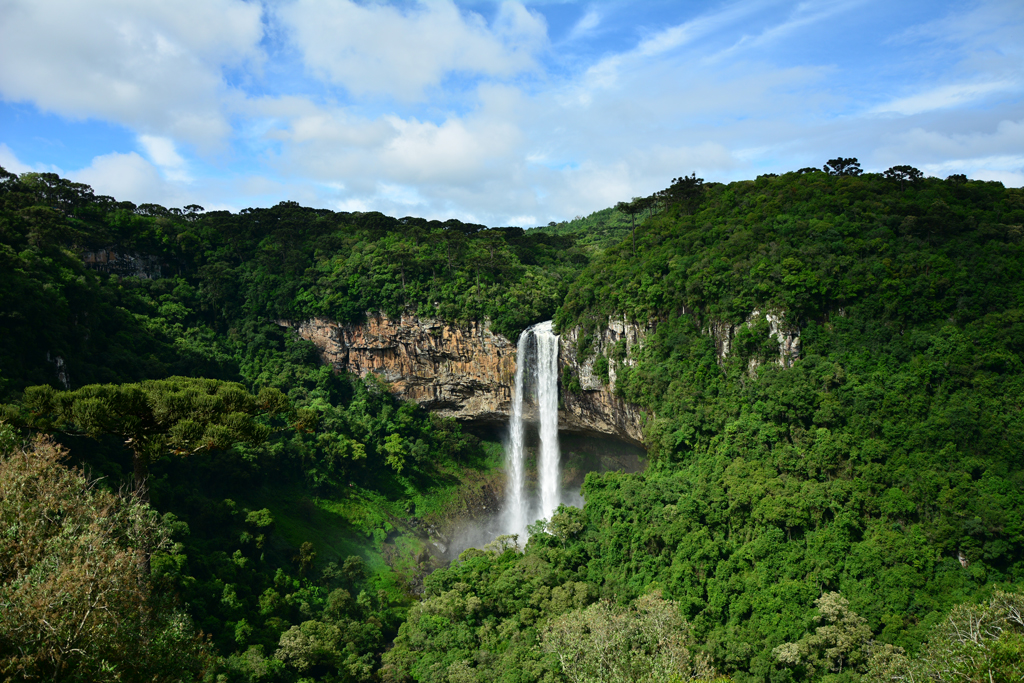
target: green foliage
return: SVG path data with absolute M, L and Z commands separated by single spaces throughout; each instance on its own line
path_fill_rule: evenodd
M 572 220 L 536 228 L 539 233 L 561 236 L 571 236 L 580 249 L 589 254 L 595 254 L 617 245 L 630 234 L 633 224 L 631 216 L 613 207 L 597 211 L 584 218 L 579 216 Z
M 0 455 L 0 672 L 6 680 L 118 681 L 123 680 L 175 681 L 198 676 L 210 665 L 210 652 L 187 615 L 174 609 L 164 596 L 152 593 L 137 552 L 142 547 L 170 550 L 167 531 L 156 514 L 137 498 L 118 496 L 103 490 L 80 472 L 61 465 L 67 454 L 49 440 L 37 439 L 29 448 L 8 450 Z
M 865 619 L 850 610 L 848 601 L 835 591 L 825 594 L 814 602 L 820 614 L 814 619 L 823 624 L 817 627 L 814 633 L 805 636 L 797 641 L 778 646 L 772 651 L 778 661 L 787 666 L 802 668 L 806 676 L 811 677 L 818 671 L 826 671 L 832 674 L 841 675 L 845 672 L 864 672 L 868 651 L 872 642 L 872 632 Z
M 22 402 L 24 423 L 36 429 L 84 435 L 96 439 L 109 435 L 117 436 L 133 453 L 136 490 L 142 492 L 150 461 L 166 453 L 187 456 L 214 449 L 227 450 L 237 441 L 257 446 L 269 436 L 271 429 L 254 418 L 263 405 L 275 411 L 285 410 L 287 402 L 279 391 L 264 389 L 257 400 L 239 384 L 207 379 L 172 377 L 164 380 L 148 380 L 137 384 L 115 385 L 90 385 L 71 391 L 57 391 L 47 385 L 26 388 Z
M 945 182 L 894 165 L 889 174 L 862 174 L 856 159 L 831 159 L 823 168 L 729 184 L 677 177 L 666 191 L 613 210 L 528 232 L 281 205 L 270 209 L 203 213 L 199 206 L 180 211 L 92 197 L 92 191 L 46 173 L 19 178 L 0 172 L 0 339 L 5 418 L 65 428 L 77 458 L 122 482 L 126 429 L 109 427 L 155 407 L 171 417 L 139 435 L 182 455 L 205 443 L 204 457 L 160 458 L 151 464 L 151 500 L 174 544 L 152 554 L 153 581 L 158 595 L 179 595 L 219 655 L 214 674 L 226 680 L 563 681 L 578 663 L 591 676 L 651 676 L 689 662 L 677 677 L 712 676 L 711 663 L 738 681 L 854 680 L 908 670 L 940 679 L 955 667 L 968 678 L 1019 677 L 1020 636 L 1010 608 L 976 606 L 994 586 L 1024 582 L 1024 478 L 1017 445 L 1024 440 L 1024 193 L 952 175 Z M 578 327 L 580 361 L 592 358 L 594 333 L 613 315 L 657 327 L 627 355 L 623 342 L 594 359 L 594 372 L 606 383 L 615 362 L 616 394 L 648 411 L 644 441 L 652 458 L 648 472 L 588 475 L 583 510 L 564 508 L 530 528 L 529 544 L 505 537 L 426 577 L 438 565 L 412 531 L 451 511 L 459 482 L 497 464 L 496 456 L 454 423 L 400 402 L 372 375 L 364 379 L 334 374 L 282 322 L 317 317 L 358 321 L 367 311 L 412 312 L 458 322 L 491 318 L 492 329 L 514 338 L 527 325 L 554 315 L 558 329 Z M 157 258 L 165 277 L 149 279 L 84 269 L 81 251 L 116 247 Z M 142 401 L 138 389 L 148 380 L 180 382 Z M 562 392 L 583 393 L 571 367 L 562 368 Z M 645 623 L 656 612 L 668 635 L 655 643 Z M 801 339 L 780 365 L 779 335 Z M 963 624 L 988 624 L 973 641 L 958 636 Z M 708 333 L 727 334 L 730 353 Z M 592 657 L 611 657 L 600 675 Z
M 562 369 L 561 376 L 561 386 L 562 390 L 570 393 L 577 394 L 582 393 L 582 387 L 577 376 L 569 365 L 565 365 Z
M 599 355 L 594 361 L 592 367 L 594 372 L 602 382 L 603 384 L 608 385 L 610 381 L 609 368 L 609 361 L 607 357 L 603 355 Z
M 1024 204 L 1019 190 L 1008 190 L 995 183 L 973 182 L 958 184 L 930 179 L 902 191 L 878 175 L 840 176 L 797 174 L 705 187 L 701 208 L 689 216 L 670 209 L 654 216 L 637 232 L 637 257 L 629 256 L 627 244 L 606 250 L 576 279 L 555 319 L 560 329 L 604 323 L 613 312 L 641 322 L 682 308 L 701 317 L 739 323 L 755 308 L 786 311 L 787 320 L 797 324 L 834 318 L 853 305 L 864 305 L 869 318 L 898 325 L 952 318 L 961 324 L 987 313 L 1020 307 L 1019 292 L 1013 286 L 1016 260 L 1020 258 Z
M 521 592 L 489 597 L 511 577 L 542 568 L 548 589 L 571 582 L 626 605 L 656 587 L 679 605 L 704 653 L 738 681 L 857 680 L 875 652 L 917 651 L 954 604 L 979 598 L 993 582 L 1024 580 L 1024 478 L 1015 446 L 1024 436 L 1017 397 L 1024 392 L 1024 346 L 1020 339 L 1024 262 L 1019 226 L 1024 220 L 1022 193 L 989 183 L 926 180 L 904 187 L 846 164 L 832 175 L 815 171 L 705 188 L 700 205 L 691 215 L 670 208 L 638 227 L 636 257 L 628 241 L 599 255 L 576 280 L 556 318 L 559 329 L 599 327 L 611 316 L 660 322 L 626 364 L 616 366 L 618 394 L 651 411 L 644 438 L 653 462 L 646 473 L 587 475 L 583 530 L 563 542 L 551 534 L 550 522 L 533 533 L 523 555 L 504 558 L 501 571 L 475 557 L 430 577 L 432 584 L 482 601 L 472 620 L 457 618 L 455 630 L 471 625 L 457 657 L 484 677 L 500 678 L 498 664 L 480 664 L 493 646 L 478 634 L 484 623 L 506 636 L 503 663 L 537 656 L 529 634 L 556 614 L 538 607 L 542 586 L 521 579 Z M 772 312 L 801 336 L 800 355 L 790 368 L 779 365 L 779 346 L 764 315 L 739 328 L 724 358 L 707 332 L 712 322 L 744 324 L 753 310 Z M 444 647 L 424 621 L 409 619 L 393 653 L 395 667 L 412 653 L 444 672 L 456 664 L 427 654 Z M 815 624 L 815 601 L 840 589 L 847 604 L 831 598 Z M 520 667 L 520 680 L 540 680 L 549 669 Z M 427 681 L 427 670 L 411 667 L 406 675 Z M 562 390 L 572 391 L 572 372 L 563 370 Z M 772 652 L 782 645 L 790 661 L 785 667 Z
M 676 605 L 654 593 L 639 598 L 629 609 L 616 608 L 605 600 L 565 614 L 551 621 L 541 632 L 541 644 L 545 652 L 557 656 L 563 674 L 573 683 L 603 682 L 618 683 L 669 681 L 705 681 L 718 677 L 707 656 L 699 653 L 691 656 L 689 626 L 680 616 Z
M 947 616 L 932 629 L 927 644 L 917 657 L 909 657 L 900 649 L 880 648 L 873 655 L 868 673 L 864 678 L 865 683 L 878 683 L 895 680 L 912 680 L 949 682 L 958 681 L 984 681 L 1007 683 L 1024 679 L 1024 597 L 1021 593 L 997 590 L 986 604 L 961 604 L 954 607 Z
M 148 493 L 174 529 L 174 548 L 153 547 L 151 564 L 158 595 L 179 595 L 220 656 L 215 674 L 231 680 L 294 680 L 302 675 L 364 681 L 408 607 L 415 582 L 435 564 L 402 559 L 400 576 L 384 564 L 385 542 L 421 521 L 401 519 L 414 507 L 427 517 L 445 514 L 463 468 L 491 463 L 478 441 L 454 423 L 393 399 L 378 381 L 336 375 L 318 362 L 314 349 L 266 316 L 287 320 L 319 313 L 349 321 L 369 310 L 418 310 L 456 322 L 492 315 L 496 326 L 526 325 L 551 316 L 576 266 L 570 239 L 528 235 L 516 229 L 481 231 L 479 227 L 306 210 L 292 204 L 236 215 L 99 201 L 86 188 L 48 177 L 18 179 L 6 174 L 0 196 L 0 247 L 8 250 L 11 267 L 0 270 L 6 333 L 0 340 L 0 367 L 8 392 L 4 416 L 45 431 L 58 429 L 78 460 L 105 473 L 114 488 L 138 465 L 137 480 L 149 477 Z M 149 279 L 82 267 L 81 251 L 134 253 L 156 260 L 165 276 Z M 423 543 L 409 533 L 402 550 L 415 557 Z M 374 564 L 368 573 L 356 552 Z

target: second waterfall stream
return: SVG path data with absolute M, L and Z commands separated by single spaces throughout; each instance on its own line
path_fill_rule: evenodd
M 561 500 L 561 479 L 558 431 L 558 365 L 559 337 L 554 334 L 552 322 L 546 321 L 533 326 L 522 332 L 517 343 L 517 363 L 506 449 L 508 479 L 504 517 L 506 533 L 519 534 L 525 541 L 527 524 L 538 519 L 550 519 Z M 524 404 L 528 385 L 533 387 L 539 425 L 538 490 L 535 496 L 526 491 L 525 465 L 526 445 L 524 422 Z

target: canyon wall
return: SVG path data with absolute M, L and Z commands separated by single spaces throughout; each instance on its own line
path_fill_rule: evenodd
M 405 314 L 395 321 L 377 312 L 361 323 L 340 323 L 318 318 L 297 323 L 280 321 L 316 346 L 322 361 L 335 369 L 363 376 L 373 373 L 388 384 L 398 399 L 414 401 L 429 410 L 464 421 L 500 426 L 507 424 L 516 365 L 516 345 L 502 336 L 491 332 L 488 325 L 472 322 L 462 326 Z M 576 338 L 573 331 L 561 343 L 560 365 L 570 365 L 579 376 L 586 378 L 584 390 L 573 395 L 563 389 L 558 427 L 571 432 L 610 435 L 639 445 L 642 440 L 643 411 L 613 396 L 614 383 L 604 387 L 592 372 L 593 357 L 582 364 L 575 359 Z M 602 351 L 622 338 L 629 349 L 640 343 L 645 330 L 613 320 L 593 348 Z M 523 409 L 526 419 L 536 419 L 536 407 L 528 396 Z
M 335 369 L 363 376 L 373 373 L 388 384 L 398 399 L 414 401 L 429 410 L 463 421 L 499 426 L 508 423 L 516 364 L 516 343 L 490 331 L 488 323 L 471 322 L 461 325 L 406 314 L 395 320 L 374 312 L 361 323 L 337 323 L 320 317 L 300 322 L 278 321 L 315 345 L 322 361 Z M 585 354 L 578 354 L 580 329 L 573 329 L 562 333 L 558 365 L 569 370 L 580 386 L 560 387 L 559 429 L 572 432 L 610 436 L 641 445 L 648 412 L 615 396 L 616 369 L 633 364 L 645 338 L 654 331 L 658 321 L 641 324 L 610 318 L 605 328 L 584 340 Z M 740 325 L 712 321 L 703 327 L 704 333 L 714 338 L 720 362 L 729 356 L 735 336 L 744 328 L 766 320 L 768 334 L 779 344 L 779 364 L 788 368 L 799 355 L 799 329 L 786 324 L 781 313 L 755 311 Z M 607 382 L 594 369 L 595 360 L 608 358 Z M 535 420 L 536 408 L 528 395 L 524 405 L 524 417 Z M 750 371 L 757 370 L 753 360 Z
M 371 372 L 390 385 L 393 393 L 402 400 L 411 400 L 443 416 L 486 423 L 503 424 L 508 419 L 515 368 L 515 344 L 491 332 L 488 325 L 474 322 L 457 325 L 405 314 L 395 321 L 380 313 L 369 314 L 363 323 L 340 323 L 318 318 L 296 323 L 281 321 L 317 347 L 322 361 L 336 369 L 364 376 Z
M 615 395 L 616 368 L 621 365 L 635 365 L 635 353 L 643 343 L 643 339 L 654 330 L 656 322 L 640 325 L 623 320 L 609 319 L 608 325 L 598 333 L 593 335 L 588 346 L 591 350 L 582 361 L 577 356 L 580 328 L 575 328 L 561 334 L 560 367 L 569 367 L 581 386 L 576 392 L 562 385 L 561 392 L 563 422 L 577 426 L 577 430 L 616 435 L 637 445 L 642 442 L 646 411 L 635 405 L 625 401 Z M 594 362 L 601 356 L 609 358 L 607 385 L 594 370 Z

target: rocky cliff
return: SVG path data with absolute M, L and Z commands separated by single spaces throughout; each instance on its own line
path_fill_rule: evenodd
M 130 276 L 146 279 L 157 279 L 163 277 L 163 265 L 158 257 L 125 250 L 115 246 L 83 252 L 82 259 L 85 266 L 90 269 L 126 277 Z
M 396 321 L 376 312 L 360 323 L 340 323 L 318 318 L 297 323 L 281 321 L 317 347 L 322 361 L 340 371 L 348 371 L 363 377 L 372 372 L 388 384 L 398 398 L 415 402 L 446 417 L 498 426 L 508 422 L 516 365 L 516 344 L 490 330 L 487 322 L 459 325 L 404 314 Z M 654 331 L 657 321 L 640 324 L 610 318 L 605 328 L 581 340 L 579 328 L 562 332 L 559 363 L 580 386 L 561 387 L 560 429 L 572 432 L 607 435 L 641 445 L 647 412 L 615 395 L 616 371 L 624 365 L 632 365 L 645 338 Z M 711 322 L 703 330 L 715 339 L 720 361 L 729 355 L 735 335 L 746 326 L 767 322 L 767 333 L 779 344 L 779 364 L 788 367 L 799 355 L 799 330 L 786 324 L 780 313 L 754 311 L 742 325 Z M 607 376 L 595 366 L 599 359 L 607 360 Z M 530 419 L 535 408 L 526 397 L 525 416 Z
M 720 364 L 730 354 L 737 334 L 745 328 L 753 328 L 762 322 L 766 323 L 768 335 L 778 344 L 779 352 L 777 363 L 783 367 L 791 367 L 794 361 L 800 357 L 800 331 L 797 327 L 787 323 L 782 312 L 770 311 L 762 312 L 756 308 L 739 326 L 714 320 L 705 327 L 704 333 L 714 338 L 716 346 L 716 351 Z M 752 360 L 750 369 L 754 370 L 757 366 L 756 361 Z
M 609 319 L 607 326 L 583 342 L 589 350 L 582 361 L 578 356 L 581 330 L 577 327 L 561 335 L 560 366 L 571 368 L 571 374 L 580 381 L 578 390 L 561 387 L 562 408 L 559 421 L 576 426 L 577 430 L 614 435 L 637 444 L 642 442 L 646 413 L 640 407 L 625 401 L 615 395 L 616 369 L 622 365 L 634 365 L 636 352 L 642 344 L 644 338 L 653 331 L 656 322 L 640 325 L 622 320 Z M 604 381 L 594 369 L 595 360 L 602 357 L 608 359 L 608 382 Z
M 364 323 L 338 323 L 318 318 L 295 324 L 283 321 L 279 323 L 294 328 L 301 337 L 310 341 L 318 348 L 322 361 L 341 371 L 347 371 L 363 377 L 372 372 L 389 384 L 394 394 L 401 399 L 415 401 L 425 408 L 447 417 L 489 423 L 504 423 L 508 417 L 515 370 L 515 346 L 502 336 L 492 333 L 487 325 L 473 322 L 463 326 L 405 315 L 395 321 L 380 313 L 368 315 Z

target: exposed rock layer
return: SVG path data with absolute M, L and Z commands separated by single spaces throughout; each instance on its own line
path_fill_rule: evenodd
M 365 376 L 371 372 L 389 384 L 397 398 L 415 401 L 428 410 L 464 421 L 497 425 L 508 422 L 516 364 L 516 345 L 502 336 L 491 332 L 487 323 L 472 322 L 462 326 L 405 314 L 395 321 L 377 312 L 361 323 L 339 323 L 317 317 L 300 323 L 281 322 L 318 347 L 322 361 L 338 370 Z M 570 330 L 562 334 L 559 361 L 560 367 L 569 367 L 580 384 L 581 391 L 573 392 L 561 387 L 560 429 L 574 432 L 610 435 L 637 444 L 642 443 L 647 411 L 614 395 L 618 368 L 635 363 L 636 353 L 656 327 L 656 320 L 643 325 L 610 318 L 607 325 L 590 340 L 585 359 L 577 358 L 580 329 Z M 704 331 L 715 339 L 720 362 L 729 355 L 734 338 L 740 330 L 764 318 L 768 324 L 768 333 L 779 345 L 779 363 L 788 368 L 799 355 L 799 330 L 785 323 L 780 313 L 754 311 L 744 324 L 736 325 L 711 321 Z M 596 358 L 609 358 L 607 384 L 593 369 Z M 528 419 L 535 418 L 536 407 L 527 395 L 523 414 Z
M 563 408 L 560 412 L 562 422 L 573 425 L 579 430 L 615 435 L 637 444 L 642 443 L 646 412 L 638 406 L 623 400 L 615 395 L 616 369 L 620 364 L 633 365 L 636 352 L 646 336 L 654 330 L 654 321 L 644 326 L 622 320 L 610 319 L 607 326 L 594 336 L 590 345 L 591 351 L 582 363 L 577 357 L 580 329 L 575 328 L 561 335 L 560 365 L 569 367 L 580 382 L 581 392 L 572 392 L 562 387 L 561 395 Z M 609 361 L 609 380 L 607 384 L 594 372 L 593 363 L 599 356 L 614 357 L 613 347 L 621 342 L 625 358 Z
M 84 265 L 88 268 L 125 277 L 133 276 L 144 279 L 157 279 L 163 276 L 163 266 L 158 257 L 125 250 L 115 246 L 94 250 L 81 253 Z
M 415 401 L 425 408 L 447 417 L 502 424 L 507 419 L 515 370 L 515 346 L 502 336 L 492 333 L 486 324 L 472 323 L 462 326 L 406 315 L 394 321 L 382 314 L 369 314 L 364 323 L 342 323 L 316 318 L 296 324 L 280 323 L 294 327 L 300 336 L 312 342 L 319 350 L 322 361 L 341 371 L 347 371 L 363 377 L 372 372 L 391 386 L 392 392 L 401 399 Z
M 282 322 L 318 348 L 322 361 L 340 371 L 347 371 L 362 376 L 373 373 L 388 384 L 399 399 L 415 401 L 425 408 L 458 420 L 504 425 L 508 419 L 516 365 L 516 346 L 507 339 L 490 331 L 487 324 L 472 323 L 462 326 L 406 315 L 395 321 L 380 313 L 369 315 L 364 323 L 339 323 L 317 318 L 298 323 Z M 642 441 L 642 410 L 613 396 L 614 384 L 603 386 L 593 375 L 591 359 L 580 365 L 575 358 L 576 333 L 570 332 L 561 345 L 560 365 L 571 365 L 576 373 L 587 378 L 584 392 L 575 395 L 562 391 L 563 409 L 559 411 L 559 428 L 568 431 L 611 435 L 638 444 Z M 593 348 L 600 351 L 624 338 L 629 349 L 639 343 L 644 331 L 636 327 L 613 321 Z M 524 413 L 527 419 L 536 418 L 536 407 L 527 396 Z
M 800 329 L 786 322 L 783 313 L 772 311 L 761 311 L 756 309 L 747 317 L 745 322 L 737 325 L 719 321 L 711 321 L 703 331 L 715 339 L 716 353 L 720 363 L 730 355 L 736 335 L 745 328 L 751 328 L 763 320 L 767 323 L 768 334 L 778 344 L 779 352 L 777 363 L 783 367 L 791 367 L 800 354 Z M 751 360 L 751 369 L 756 368 L 756 361 Z

